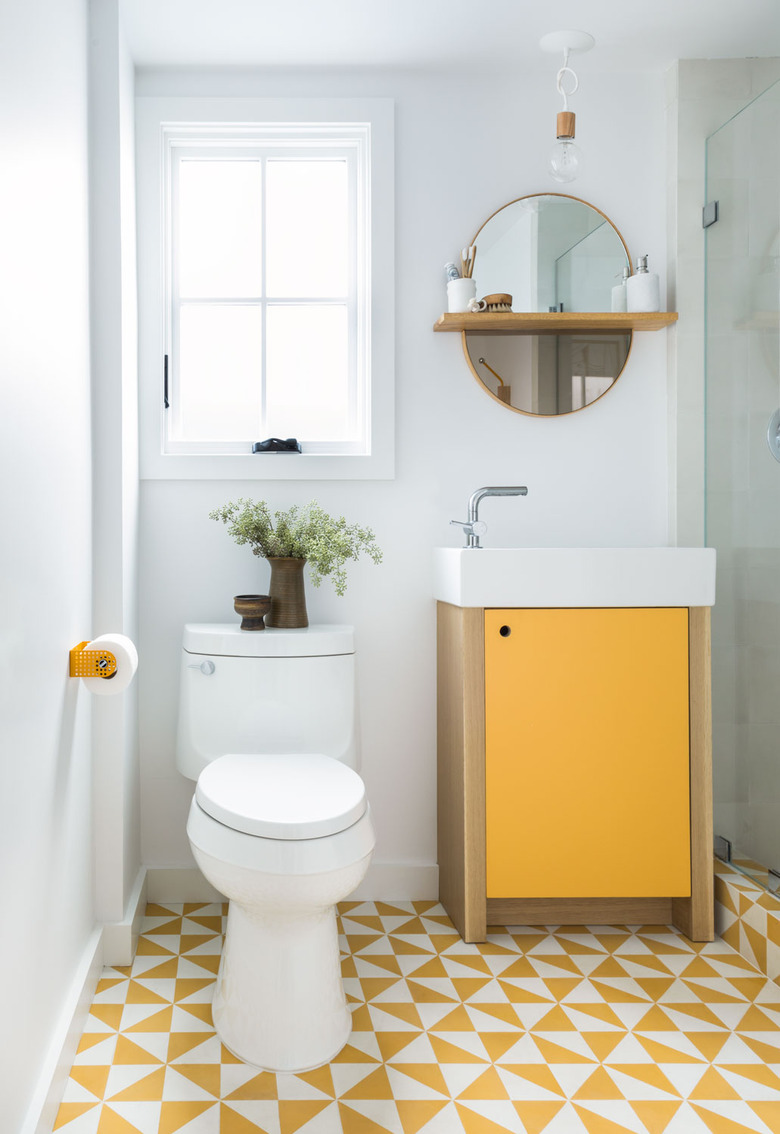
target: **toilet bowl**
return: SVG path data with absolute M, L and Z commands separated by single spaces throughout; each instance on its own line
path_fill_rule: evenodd
M 303 1071 L 330 1061 L 346 1043 L 352 1026 L 342 982 L 335 907 L 362 881 L 370 862 L 375 838 L 364 786 L 354 766 L 357 762 L 354 674 L 350 628 L 314 628 L 295 643 L 266 640 L 266 634 L 236 639 L 233 627 L 186 627 L 177 760 L 186 775 L 201 766 L 186 828 L 194 858 L 205 878 L 229 899 L 227 931 L 213 1002 L 214 1027 L 225 1046 L 242 1060 L 269 1071 Z M 228 654 L 211 650 L 204 666 L 192 644 L 246 652 Z M 324 751 L 299 749 L 313 746 L 318 737 Z M 315 653 L 342 646 L 342 653 Z M 223 755 L 212 749 L 224 741 Z M 243 750 L 230 750 L 238 738 Z M 208 752 L 199 741 L 208 736 Z M 312 698 L 301 711 L 301 699 Z

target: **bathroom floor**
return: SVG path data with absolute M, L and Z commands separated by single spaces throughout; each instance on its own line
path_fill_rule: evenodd
M 486 944 L 464 945 L 440 905 L 419 902 L 347 902 L 340 905 L 344 979 L 355 1022 L 349 1044 L 330 1065 L 302 1074 L 272 1074 L 241 1063 L 220 1044 L 212 1027 L 210 1001 L 218 964 L 226 907 L 218 905 L 149 906 L 133 966 L 104 970 L 55 1125 L 62 1134 L 496 1134 L 619 1134 L 780 1133 L 780 990 L 722 941 L 695 946 L 667 926 L 492 929 Z

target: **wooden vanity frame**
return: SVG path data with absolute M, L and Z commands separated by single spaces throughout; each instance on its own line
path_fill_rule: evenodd
M 712 789 L 711 666 L 710 607 L 688 607 L 689 624 L 691 896 L 660 898 L 529 898 L 488 899 L 486 894 L 485 681 L 484 609 L 460 607 L 437 602 L 438 846 L 440 900 L 465 942 L 485 941 L 487 925 L 584 924 L 672 924 L 693 941 L 711 941 L 714 936 Z

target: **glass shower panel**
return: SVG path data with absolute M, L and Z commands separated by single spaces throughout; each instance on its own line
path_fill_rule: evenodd
M 780 152 L 776 134 L 780 117 L 780 84 L 776 84 L 708 138 L 706 145 L 706 200 L 719 202 L 719 220 L 706 229 L 706 542 L 718 550 L 718 598 L 713 613 L 713 732 L 715 832 L 732 842 L 732 860 L 775 890 L 780 881 L 780 845 L 780 466 L 767 441 L 769 421 L 780 406 Z

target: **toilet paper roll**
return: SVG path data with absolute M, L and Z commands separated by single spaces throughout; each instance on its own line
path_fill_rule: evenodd
M 114 655 L 117 665 L 115 673 L 109 678 L 96 677 L 82 678 L 83 683 L 91 693 L 102 696 L 111 696 L 122 692 L 129 686 L 137 669 L 138 657 L 134 643 L 127 637 L 120 634 L 104 634 L 89 642 L 85 649 L 90 650 L 108 650 Z

